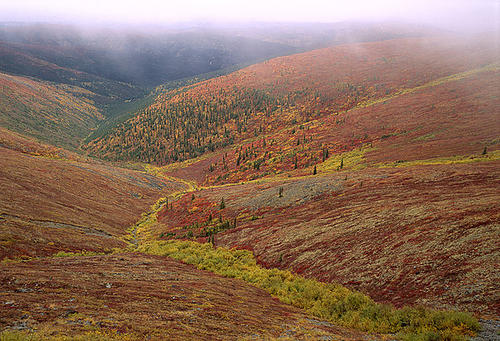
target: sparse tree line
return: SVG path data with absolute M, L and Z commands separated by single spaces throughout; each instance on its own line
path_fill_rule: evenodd
M 325 113 L 346 110 L 364 98 L 368 90 L 361 86 L 350 85 L 332 89 L 336 95 L 306 88 L 291 92 L 268 89 L 263 90 L 230 86 L 224 84 L 211 88 L 211 85 L 193 86 L 161 95 L 156 103 L 145 109 L 135 117 L 123 123 L 102 137 L 90 142 L 86 147 L 91 154 L 107 159 L 116 160 L 134 160 L 161 165 L 193 158 L 225 147 L 243 139 L 269 132 L 263 126 L 266 120 L 284 121 L 283 114 L 293 108 L 297 119 L 293 118 L 285 124 L 298 124 L 297 118 L 304 123 Z M 305 136 L 297 138 L 297 146 L 307 143 Z M 255 166 L 258 170 L 260 166 L 258 161 Z
M 151 163 L 164 164 L 194 158 L 206 152 L 215 150 L 233 144 L 238 137 L 245 133 L 257 135 L 263 131 L 262 125 L 249 132 L 253 115 L 257 113 L 263 113 L 268 116 L 285 102 L 291 101 L 288 105 L 293 105 L 290 96 L 277 97 L 263 91 L 251 89 L 240 90 L 235 88 L 230 95 L 222 90 L 215 95 L 198 97 L 182 94 L 180 99 L 166 101 L 158 105 L 152 106 L 144 110 L 135 118 L 126 121 L 105 137 L 91 142 L 87 147 L 90 152 L 101 157 L 120 160 L 138 160 Z

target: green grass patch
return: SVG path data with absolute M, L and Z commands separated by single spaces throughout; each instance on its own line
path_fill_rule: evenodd
M 430 134 L 423 135 L 418 137 L 413 140 L 415 141 L 423 141 L 430 140 L 435 138 L 435 134 L 433 133 L 428 133 Z
M 149 254 L 167 256 L 226 277 L 241 279 L 268 292 L 283 302 L 305 310 L 315 316 L 343 326 L 376 333 L 393 334 L 404 340 L 464 340 L 476 333 L 480 327 L 477 319 L 467 313 L 451 311 L 438 311 L 420 307 L 397 309 L 389 305 L 378 304 L 362 293 L 350 290 L 338 284 L 320 282 L 313 279 L 308 279 L 283 270 L 261 268 L 250 251 L 224 248 L 214 248 L 210 245 L 187 241 L 167 240 L 169 241 L 155 241 L 139 246 L 138 251 Z
M 402 167 L 406 167 L 422 165 L 428 165 L 451 164 L 458 164 L 471 163 L 493 161 L 500 160 L 500 150 L 494 150 L 483 155 L 455 156 L 444 157 L 429 159 L 408 161 L 400 160 L 392 162 L 388 162 L 376 164 L 375 167 L 383 168 Z
M 322 163 L 317 165 L 317 172 L 328 172 L 341 170 L 345 169 L 354 170 L 358 170 L 362 169 L 366 167 L 364 155 L 368 152 L 375 150 L 375 148 L 366 145 L 358 149 L 355 149 L 351 151 L 339 154 L 332 155 Z
M 84 144 L 108 134 L 113 128 L 135 116 L 139 111 L 147 107 L 153 103 L 156 97 L 154 93 L 151 93 L 143 97 L 129 101 L 117 101 L 104 106 L 103 109 L 106 120 L 101 121 L 98 127 L 85 138 L 83 142 Z

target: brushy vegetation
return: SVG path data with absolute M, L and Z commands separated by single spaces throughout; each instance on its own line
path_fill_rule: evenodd
M 79 252 L 72 252 L 60 251 L 54 254 L 53 257 L 67 257 L 86 256 L 90 257 L 93 256 L 104 255 L 107 253 L 103 252 L 97 252 L 85 250 L 83 250 Z
M 209 244 L 201 244 L 195 242 L 171 240 L 167 241 L 155 241 L 140 246 L 138 250 L 150 254 L 168 256 L 196 266 L 200 269 L 207 270 L 226 277 L 241 279 L 268 292 L 283 302 L 306 310 L 313 315 L 340 325 L 374 333 L 395 334 L 402 340 L 464 340 L 480 329 L 478 321 L 471 315 L 467 313 L 451 311 L 437 311 L 419 307 L 396 309 L 391 306 L 377 303 L 364 294 L 350 290 L 340 285 L 329 283 L 323 283 L 313 279 L 308 279 L 279 269 L 265 269 L 256 264 L 256 260 L 250 251 L 224 248 L 214 248 Z

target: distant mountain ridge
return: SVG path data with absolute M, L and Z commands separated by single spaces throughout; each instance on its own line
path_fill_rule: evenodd
M 24 54 L 58 65 L 115 81 L 129 83 L 140 86 L 155 86 L 173 80 L 210 72 L 231 66 L 343 43 L 380 40 L 429 34 L 429 28 L 395 25 L 343 23 L 333 24 L 277 24 L 255 23 L 256 24 L 206 25 L 197 24 L 159 28 L 98 28 L 43 24 L 7 25 L 0 25 L 0 41 L 8 47 Z M 17 67 L 13 60 L 0 64 L 0 70 L 38 77 L 31 71 Z

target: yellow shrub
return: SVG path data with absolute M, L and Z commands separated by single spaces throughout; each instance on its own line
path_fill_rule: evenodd
M 150 254 L 168 256 L 196 266 L 200 269 L 207 270 L 228 277 L 241 279 L 255 286 L 265 290 L 285 303 L 304 309 L 316 316 L 344 326 L 355 328 L 365 331 L 381 333 L 397 333 L 401 338 L 411 340 L 435 340 L 433 339 L 461 340 L 468 335 L 473 335 L 479 328 L 478 321 L 471 315 L 467 313 L 444 311 L 438 311 L 422 308 L 410 308 L 396 309 L 392 306 L 379 304 L 360 292 L 352 291 L 337 284 L 323 283 L 313 279 L 308 279 L 279 269 L 266 269 L 258 266 L 255 259 L 250 251 L 222 248 L 214 248 L 208 243 L 204 244 L 188 241 L 167 240 L 169 241 L 154 241 L 140 246 L 138 251 Z

